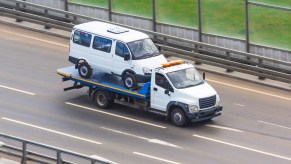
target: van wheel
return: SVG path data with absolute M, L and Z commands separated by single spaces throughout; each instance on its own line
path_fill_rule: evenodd
M 104 109 L 108 109 L 108 108 L 112 107 L 113 103 L 113 100 L 109 93 L 106 91 L 100 90 L 96 92 L 94 97 L 95 101 L 97 107 Z
M 123 82 L 125 87 L 128 89 L 132 89 L 137 87 L 137 80 L 135 75 L 131 73 L 126 73 L 123 78 Z
M 86 78 L 86 79 L 90 78 L 92 74 L 92 70 L 88 63 L 87 62 L 83 62 L 79 64 L 78 69 L 79 74 L 82 78 Z
M 188 120 L 183 110 L 179 108 L 174 108 L 171 113 L 171 120 L 173 124 L 179 127 L 183 127 L 183 126 L 187 125 L 188 121 Z

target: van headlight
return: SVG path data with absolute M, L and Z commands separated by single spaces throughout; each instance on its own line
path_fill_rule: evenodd
M 217 107 L 220 103 L 220 98 L 218 94 L 216 96 L 216 105 Z
M 199 110 L 198 106 L 194 105 L 189 105 L 189 112 L 192 113 L 197 112 Z
M 151 74 L 152 70 L 146 67 L 142 67 L 142 70 L 144 74 Z

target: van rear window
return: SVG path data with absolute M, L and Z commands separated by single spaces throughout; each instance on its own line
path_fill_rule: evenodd
M 75 30 L 73 38 L 73 42 L 80 45 L 87 47 L 90 47 L 92 36 L 92 35 L 85 32 L 80 31 L 76 30 Z

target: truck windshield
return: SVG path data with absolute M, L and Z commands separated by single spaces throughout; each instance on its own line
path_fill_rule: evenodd
M 204 82 L 203 78 L 202 78 L 197 70 L 193 67 L 191 68 L 189 68 L 176 71 L 167 73 L 167 75 L 170 80 L 175 87 L 175 88 L 179 89 L 186 88 L 198 85 L 205 83 Z
M 159 52 L 157 48 L 150 38 L 145 39 L 136 41 L 135 41 L 128 43 L 128 45 L 132 53 L 132 59 L 135 60 L 149 58 L 154 56 L 159 55 Z

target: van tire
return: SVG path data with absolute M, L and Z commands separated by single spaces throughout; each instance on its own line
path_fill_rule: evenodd
M 183 127 L 188 124 L 188 120 L 184 112 L 181 108 L 177 107 L 173 109 L 171 113 L 171 122 L 175 125 L 179 127 Z
M 106 91 L 102 90 L 98 90 L 95 94 L 94 99 L 97 107 L 104 109 L 106 109 L 111 108 L 114 102 L 110 94 Z
M 137 79 L 135 75 L 131 73 L 125 73 L 124 77 L 123 78 L 123 82 L 124 86 L 128 89 L 133 89 L 137 87 Z
M 83 78 L 89 79 L 91 77 L 92 73 L 92 69 L 88 63 L 87 62 L 83 62 L 79 64 L 78 69 L 79 75 Z

